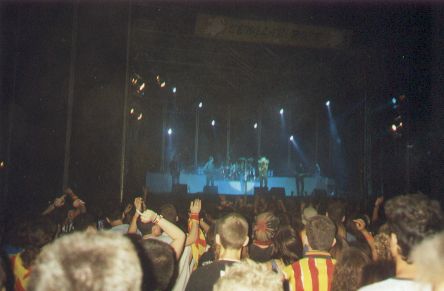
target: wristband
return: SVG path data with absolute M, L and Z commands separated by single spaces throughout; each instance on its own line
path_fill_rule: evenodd
M 191 213 L 190 218 L 193 220 L 198 220 L 199 222 L 199 213 Z

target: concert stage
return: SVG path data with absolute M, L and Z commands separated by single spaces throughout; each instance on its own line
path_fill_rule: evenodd
M 254 195 L 254 187 L 259 187 L 259 181 L 248 181 L 245 193 L 245 183 L 238 180 L 216 179 L 215 181 L 215 185 L 218 189 L 218 193 L 230 195 L 243 195 L 241 194 Z M 171 175 L 167 173 L 156 173 L 148 172 L 146 175 L 146 185 L 150 192 L 159 193 L 166 193 L 172 191 L 172 182 Z M 191 194 L 196 193 L 201 193 L 206 183 L 206 176 L 204 175 L 185 173 L 181 173 L 179 180 L 181 184 L 187 184 L 187 192 Z M 286 196 L 297 196 L 296 180 L 295 177 L 268 177 L 268 188 L 284 188 Z M 304 178 L 304 192 L 309 194 L 315 189 L 322 189 L 328 191 L 334 187 L 334 181 L 326 177 L 318 176 L 309 176 Z

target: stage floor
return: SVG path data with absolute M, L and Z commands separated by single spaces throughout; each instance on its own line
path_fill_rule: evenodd
M 238 180 L 224 180 L 215 180 L 215 184 L 218 188 L 218 193 L 232 195 L 243 195 L 241 194 L 254 195 L 254 187 L 259 187 L 259 181 L 248 181 L 245 193 L 245 183 Z M 163 193 L 172 192 L 172 182 L 171 175 L 164 173 L 158 173 L 148 172 L 146 175 L 146 184 L 150 192 Z M 188 193 L 201 193 L 206 183 L 206 176 L 202 175 L 185 173 L 181 173 L 178 183 L 187 185 Z M 297 194 L 295 177 L 268 177 L 268 188 L 278 187 L 285 188 L 285 196 L 296 196 Z M 304 177 L 304 191 L 306 195 L 311 193 L 315 189 L 319 189 L 328 190 L 334 184 L 332 180 L 321 176 Z

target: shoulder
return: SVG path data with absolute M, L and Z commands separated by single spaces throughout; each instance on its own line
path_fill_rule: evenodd
M 401 291 L 405 290 L 418 291 L 430 291 L 432 290 L 430 286 L 419 283 L 412 280 L 397 279 L 393 278 L 389 278 L 389 279 L 369 285 L 363 287 L 358 290 L 361 291 L 369 291 L 386 290 Z

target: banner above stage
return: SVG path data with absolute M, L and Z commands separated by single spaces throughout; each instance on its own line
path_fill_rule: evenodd
M 216 16 L 201 14 L 197 17 L 195 28 L 195 34 L 199 36 L 223 40 L 273 44 L 314 48 L 344 48 L 348 46 L 350 41 L 351 32 L 347 30 L 343 30 L 327 27 L 303 25 L 299 25 L 291 23 L 267 21 L 261 21 L 247 20 L 221 16 Z

